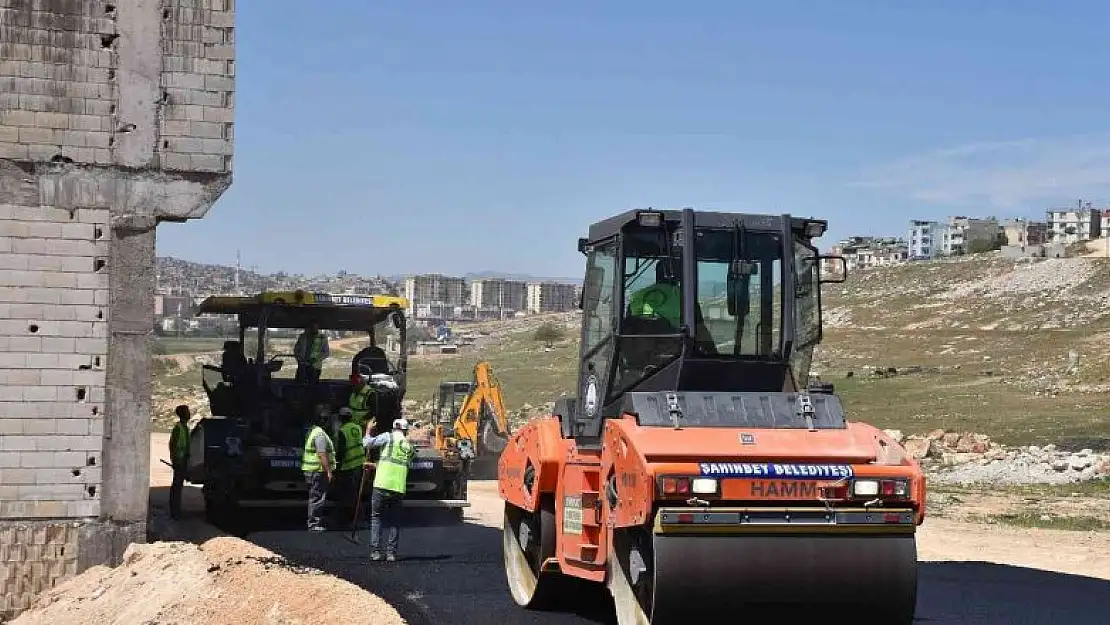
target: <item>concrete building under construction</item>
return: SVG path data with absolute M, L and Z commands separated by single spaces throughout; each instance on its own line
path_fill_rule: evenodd
M 542 282 L 532 282 L 527 284 L 527 310 L 532 313 L 555 312 L 564 312 L 573 310 L 577 307 L 578 293 L 577 287 L 573 284 L 548 281 Z
M 471 305 L 479 309 L 496 309 L 515 312 L 527 310 L 528 293 L 527 282 L 497 278 L 475 280 L 470 283 Z
M 404 284 L 404 295 L 409 300 L 410 308 L 408 312 L 409 316 L 420 317 L 422 309 L 448 310 L 469 305 L 471 292 L 464 277 L 445 276 L 440 274 L 424 274 L 406 277 Z

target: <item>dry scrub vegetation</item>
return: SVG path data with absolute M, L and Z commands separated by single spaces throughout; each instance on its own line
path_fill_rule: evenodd
M 1056 444 L 1066 447 L 1106 448 L 1105 431 L 1110 422 L 1106 390 L 1110 389 L 1110 259 L 1076 258 L 1014 261 L 990 254 L 951 261 L 924 262 L 856 272 L 845 284 L 825 286 L 826 336 L 814 364 L 825 380 L 835 382 L 854 418 L 914 433 L 938 428 L 983 432 L 1007 444 Z M 875 375 L 893 368 L 896 375 Z

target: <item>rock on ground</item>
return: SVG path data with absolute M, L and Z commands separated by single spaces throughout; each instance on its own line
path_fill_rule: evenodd
M 225 625 L 232 622 L 238 625 L 361 625 L 367 623 L 393 625 L 405 622 L 389 604 L 349 583 L 312 569 L 295 566 L 269 551 L 239 539 L 220 536 L 197 544 L 182 542 L 163 542 L 129 546 L 119 567 L 95 567 L 43 594 L 30 609 L 19 616 L 9 625 Z
M 1072 452 L 1058 450 L 1055 445 L 1014 447 L 1002 446 L 983 434 L 951 432 L 938 430 L 925 434 L 903 437 L 901 432 L 888 429 L 887 434 L 899 441 L 910 455 L 919 461 L 927 472 L 931 482 L 967 485 L 976 484 L 1011 485 L 1042 484 L 1062 484 L 1110 477 L 1110 455 L 1097 453 L 1089 449 Z

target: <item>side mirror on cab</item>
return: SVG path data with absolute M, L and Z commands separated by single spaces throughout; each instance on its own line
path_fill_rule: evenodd
M 846 280 L 847 272 L 847 267 L 845 258 L 837 255 L 821 255 L 816 257 L 819 264 L 818 284 L 833 283 L 842 283 Z M 836 264 L 840 264 L 840 270 L 836 271 L 828 267 Z

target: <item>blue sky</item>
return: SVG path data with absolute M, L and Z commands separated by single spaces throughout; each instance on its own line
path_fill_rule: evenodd
M 1048 205 L 1110 200 L 1110 65 L 1106 60 L 1110 4 L 1095 1 L 959 0 L 594 1 L 444 0 L 329 0 L 318 10 L 298 1 L 238 2 L 235 182 L 203 220 L 160 226 L 158 253 L 203 262 L 232 263 L 239 248 L 244 266 L 266 271 L 383 273 L 499 271 L 578 277 L 584 264 L 574 245 L 591 222 L 632 207 L 682 207 L 810 215 L 831 220 L 822 248 L 851 233 L 901 234 L 908 217 L 941 218 L 949 214 L 989 214 L 1042 217 Z

